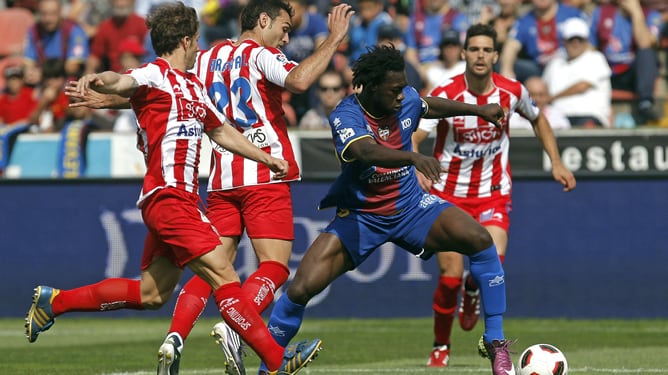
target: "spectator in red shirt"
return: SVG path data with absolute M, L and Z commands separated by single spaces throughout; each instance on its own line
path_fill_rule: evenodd
M 131 38 L 135 38 L 143 44 L 145 38 L 147 33 L 147 29 L 144 18 L 134 13 L 134 0 L 112 0 L 112 16 L 101 23 L 95 36 L 92 41 L 90 54 L 86 62 L 86 73 L 93 73 L 107 70 L 111 70 L 117 72 L 122 72 L 122 66 L 120 62 L 120 52 L 117 46 L 119 42 Z
M 0 126 L 11 126 L 24 123 L 27 123 L 32 113 L 38 104 L 33 89 L 25 85 L 23 70 L 21 66 L 14 65 L 6 68 L 3 73 L 6 80 L 6 85 L 5 92 L 0 95 Z
M 30 123 L 39 125 L 40 132 L 56 132 L 61 129 L 68 115 L 69 99 L 64 92 L 64 88 L 66 81 L 65 65 L 63 59 L 54 58 L 46 60 L 42 68 L 42 80 L 39 95 L 39 102 L 30 119 Z

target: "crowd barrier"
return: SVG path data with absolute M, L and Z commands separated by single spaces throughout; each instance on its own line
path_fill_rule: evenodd
M 505 265 L 508 293 L 508 317 L 623 318 L 668 317 L 668 284 L 664 280 L 668 262 L 665 239 L 668 222 L 668 178 L 581 179 L 575 192 L 563 193 L 559 185 L 548 179 L 519 177 L 515 182 L 510 243 Z M 17 179 L 0 182 L 0 218 L 2 271 L 0 275 L 0 317 L 23 317 L 29 306 L 33 288 L 40 284 L 69 288 L 96 282 L 107 277 L 137 277 L 145 230 L 135 204 L 141 185 L 140 179 L 55 179 L 43 180 Z M 424 262 L 391 244 L 382 247 L 359 269 L 342 276 L 313 301 L 307 314 L 314 317 L 426 317 L 431 315 L 431 298 L 437 278 L 437 267 L 434 259 Z M 289 265 L 293 272 L 306 249 L 333 214 L 333 210 L 317 211 L 316 206 L 330 184 L 325 181 L 302 181 L 293 185 L 296 237 L 293 256 Z M 242 239 L 236 266 L 243 279 L 257 266 L 247 239 Z M 105 313 L 105 316 L 171 316 L 175 296 L 162 310 L 151 312 L 123 311 Z M 206 315 L 217 316 L 210 303 Z

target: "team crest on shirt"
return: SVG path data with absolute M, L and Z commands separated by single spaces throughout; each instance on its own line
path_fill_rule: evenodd
M 383 126 L 378 128 L 378 135 L 383 141 L 387 141 L 388 140 L 390 135 L 390 131 L 389 127 L 385 126 Z

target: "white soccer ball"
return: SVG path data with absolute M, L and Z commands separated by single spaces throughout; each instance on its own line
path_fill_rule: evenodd
M 522 353 L 518 361 L 516 372 L 517 375 L 564 375 L 568 374 L 568 364 L 565 355 L 555 346 L 548 344 L 537 344 L 529 347 Z

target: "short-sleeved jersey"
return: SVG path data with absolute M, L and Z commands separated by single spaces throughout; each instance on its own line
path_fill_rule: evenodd
M 552 19 L 545 21 L 538 19 L 533 11 L 527 13 L 515 22 L 510 32 L 510 37 L 519 41 L 522 46 L 522 54 L 541 66 L 543 66 L 554 56 L 558 53 L 563 44 L 562 39 L 559 33 L 561 24 L 569 18 L 581 18 L 587 20 L 586 14 L 574 7 L 562 4 L 558 4 L 557 14 Z
M 135 112 L 139 126 L 137 147 L 144 153 L 147 169 L 140 197 L 137 203 L 139 208 L 148 196 L 158 189 L 172 187 L 196 194 L 198 193 L 198 171 L 202 134 L 224 124 L 226 118 L 217 111 L 206 93 L 203 83 L 193 73 L 186 73 L 173 69 L 166 60 L 159 58 L 154 62 L 128 72 L 137 82 L 139 87 L 130 98 L 130 102 Z
M 219 111 L 223 113 L 229 122 L 247 137 L 254 145 L 273 156 L 288 161 L 289 165 L 288 176 L 282 180 L 272 180 L 273 173 L 267 166 L 235 154 L 213 143 L 213 157 L 208 186 L 209 191 L 224 190 L 246 186 L 297 180 L 301 178 L 288 135 L 287 126 L 282 107 L 282 95 L 286 78 L 290 71 L 298 65 L 296 62 L 288 60 L 282 52 L 276 48 L 264 47 L 252 40 L 244 40 L 237 46 L 233 40 L 226 40 L 208 50 L 199 53 L 195 67 L 195 72 L 205 84 L 209 95 Z
M 364 110 L 355 95 L 348 96 L 334 109 L 329 118 L 336 154 L 341 163 L 341 172 L 320 204 L 319 209 L 333 207 L 386 216 L 393 215 L 410 206 L 415 206 L 422 197 L 423 193 L 417 182 L 413 165 L 396 168 L 386 168 L 364 165 L 359 161 L 348 157 L 345 152 L 350 144 L 368 137 L 373 138 L 378 144 L 395 150 L 412 151 L 411 135 L 418 126 L 420 117 L 426 112 L 427 106 L 414 88 L 407 86 L 402 90 L 405 96 L 401 108 L 397 113 L 381 118 L 374 118 Z
M 483 198 L 511 194 L 511 171 L 508 157 L 509 145 L 509 133 L 508 120 L 514 111 L 533 121 L 538 117 L 539 110 L 531 99 L 526 88 L 519 82 L 493 73 L 492 78 L 495 88 L 485 95 L 476 95 L 468 90 L 464 74 L 458 75 L 434 88 L 430 95 L 476 105 L 482 105 L 495 103 L 500 105 L 506 113 L 502 129 L 496 128 L 494 124 L 476 116 L 458 116 L 440 119 L 423 119 L 419 125 L 420 129 L 430 132 L 436 127 L 437 131 L 433 154 L 447 171 L 440 182 L 433 185 L 434 189 L 442 192 L 446 196 L 452 196 L 460 198 Z

